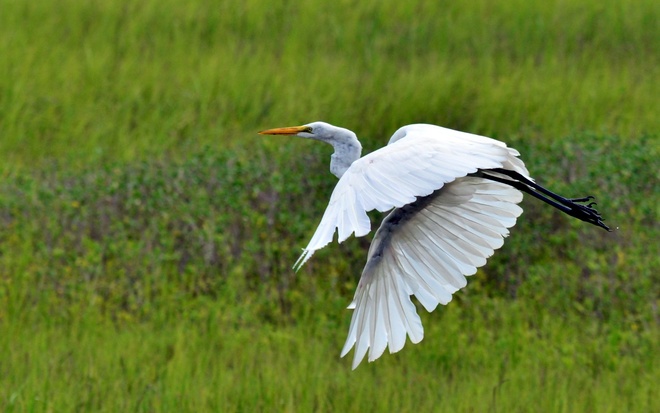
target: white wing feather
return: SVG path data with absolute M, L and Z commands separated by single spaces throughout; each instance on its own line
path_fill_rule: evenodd
M 429 313 L 439 304 L 448 304 L 454 292 L 466 285 L 466 275 L 474 274 L 503 242 L 508 233 L 508 228 L 514 225 L 522 210 L 517 204 L 522 200 L 522 193 L 508 185 L 476 177 L 458 178 L 431 195 L 405 207 L 396 209 L 386 217 L 378 230 L 370 247 L 368 259 L 351 306 L 354 310 L 348 336 L 341 355 L 345 356 L 355 345 L 353 368 L 357 367 L 368 351 L 368 361 L 373 361 L 382 355 L 387 346 L 392 353 L 403 349 L 407 334 L 413 343 L 421 341 L 424 334 L 421 322 L 410 296 L 414 294 Z
M 419 197 L 426 196 L 441 188 L 446 183 L 475 172 L 479 169 L 506 168 L 528 175 L 523 163 L 517 158 L 518 152 L 499 141 L 490 138 L 452 130 L 433 125 L 420 124 L 404 126 L 393 135 L 388 145 L 355 161 L 342 176 L 334 190 L 320 223 L 310 242 L 294 266 L 297 271 L 314 253 L 332 241 L 335 231 L 338 230 L 338 241 L 342 242 L 353 233 L 357 236 L 365 236 L 371 229 L 370 221 L 366 213 L 374 209 L 385 211 L 412 203 Z

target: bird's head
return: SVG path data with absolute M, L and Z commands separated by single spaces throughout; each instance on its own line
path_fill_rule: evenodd
M 354 133 L 346 129 L 334 126 L 324 122 L 313 122 L 305 125 L 298 126 L 277 128 L 260 131 L 259 134 L 266 135 L 284 135 L 295 136 L 322 141 L 330 143 L 334 140 L 338 140 L 344 137 L 349 136 L 355 137 Z
M 334 126 L 324 122 L 314 122 L 308 124 L 299 126 L 270 129 L 259 132 L 259 134 L 266 135 L 283 135 L 296 136 L 325 142 L 333 146 L 335 151 L 331 158 L 330 169 L 333 174 L 340 178 L 343 175 L 353 162 L 360 158 L 362 147 L 355 134 L 350 130 Z

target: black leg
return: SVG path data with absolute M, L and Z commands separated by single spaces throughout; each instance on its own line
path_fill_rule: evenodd
M 509 185 L 533 196 L 569 215 L 581 220 L 600 227 L 608 231 L 612 231 L 602 220 L 601 216 L 596 209 L 592 208 L 597 204 L 595 202 L 591 202 L 585 205 L 580 204 L 594 200 L 593 196 L 571 199 L 563 197 L 539 185 L 517 172 L 500 168 L 496 168 L 488 170 L 481 170 L 481 177 Z M 510 177 L 512 180 L 500 177 L 489 173 L 492 172 Z

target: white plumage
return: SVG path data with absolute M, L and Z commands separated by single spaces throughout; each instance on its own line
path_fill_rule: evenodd
M 391 353 L 401 350 L 407 334 L 414 344 L 423 339 L 423 327 L 409 295 L 414 295 L 429 313 L 439 304 L 448 304 L 454 292 L 466 285 L 466 276 L 473 275 L 503 243 L 503 239 L 522 211 L 516 204 L 522 200 L 522 193 L 509 186 L 477 177 L 462 177 L 453 181 L 431 195 L 403 208 L 397 208 L 387 216 L 376 233 L 368 255 L 368 259 L 351 306 L 355 309 L 342 355 L 346 354 L 355 344 L 354 369 L 358 365 L 369 348 L 369 362 L 379 358 L 388 345 Z
M 315 122 L 307 125 L 266 130 L 260 134 L 293 135 L 331 143 L 335 150 L 331 158 L 331 172 L 340 177 L 318 227 L 307 247 L 293 267 L 297 270 L 318 250 L 330 243 L 337 231 L 339 243 L 353 234 L 364 237 L 372 229 L 366 212 L 376 209 L 383 212 L 394 209 L 383 221 L 373 239 L 365 266 L 350 308 L 354 310 L 342 357 L 355 347 L 353 368 L 357 367 L 366 354 L 371 362 L 381 356 L 387 347 L 392 354 L 402 349 L 408 336 L 414 344 L 423 339 L 424 331 L 415 306 L 411 300 L 413 294 L 429 313 L 439 304 L 447 304 L 455 292 L 466 285 L 466 276 L 473 275 L 503 242 L 522 210 L 517 204 L 522 200 L 522 190 L 578 218 L 607 229 L 592 206 L 576 204 L 591 198 L 571 200 L 552 193 L 534 183 L 515 149 L 509 148 L 502 141 L 427 124 L 406 125 L 395 132 L 387 146 L 361 158 L 361 145 L 353 132 L 321 122 Z

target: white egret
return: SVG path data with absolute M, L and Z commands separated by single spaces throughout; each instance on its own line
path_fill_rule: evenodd
M 354 310 L 342 358 L 355 346 L 352 368 L 356 368 L 367 353 L 370 362 L 381 356 L 386 348 L 392 353 L 402 349 L 408 336 L 413 343 L 421 342 L 424 330 L 411 298 L 413 294 L 429 313 L 439 304 L 447 304 L 455 292 L 466 285 L 466 276 L 474 274 L 502 243 L 523 210 L 517 205 L 525 192 L 574 217 L 609 230 L 593 207 L 592 196 L 575 199 L 564 198 L 536 184 L 530 176 L 517 151 L 494 139 L 426 124 L 407 125 L 396 131 L 385 147 L 360 158 L 362 146 L 352 131 L 322 122 L 315 122 L 306 125 L 265 130 L 258 133 L 270 135 L 292 135 L 326 142 L 334 147 L 329 168 L 339 179 L 320 223 L 310 242 L 294 266 L 297 271 L 314 253 L 332 241 L 337 229 L 340 243 L 352 234 L 363 236 L 370 232 L 370 221 L 366 212 L 376 209 L 382 212 L 394 209 L 383 220 L 373 239 L 354 299 L 349 308 Z

